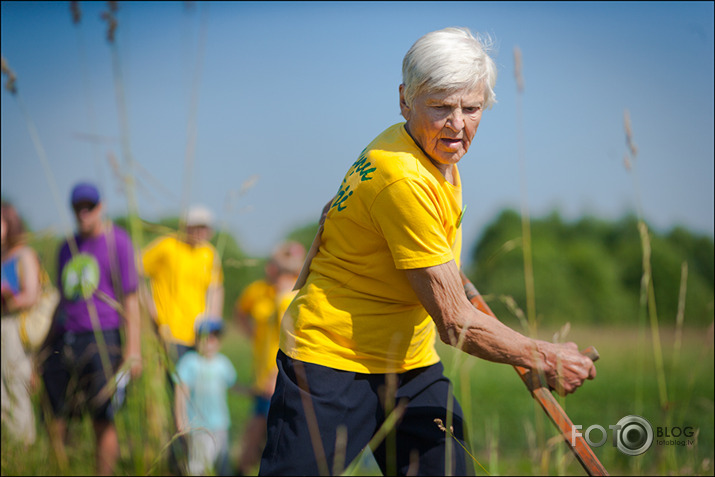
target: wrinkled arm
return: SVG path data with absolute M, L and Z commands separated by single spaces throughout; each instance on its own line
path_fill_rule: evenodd
M 596 372 L 593 363 L 590 359 L 582 355 L 574 343 L 556 344 L 529 338 L 513 330 L 492 317 L 476 309 L 467 299 L 461 281 L 458 268 L 453 260 L 445 264 L 425 268 L 406 270 L 407 278 L 422 304 L 433 319 L 442 341 L 475 356 L 489 361 L 513 365 L 543 372 L 548 383 L 555 389 L 562 389 L 565 394 L 573 392 L 587 379 L 594 379 Z

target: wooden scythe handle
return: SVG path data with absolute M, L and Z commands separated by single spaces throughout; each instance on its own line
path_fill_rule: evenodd
M 574 425 L 568 416 L 553 395 L 549 387 L 538 375 L 525 368 L 518 366 L 513 366 L 533 396 L 539 403 L 550 419 L 559 430 L 562 436 L 577 459 L 589 475 L 609 475 L 582 435 L 577 434 L 575 439 L 573 431 Z M 490 316 L 497 319 L 476 288 L 462 271 L 460 272 L 464 288 L 468 299 L 477 309 Z M 590 347 L 582 352 L 595 362 L 600 357 L 595 348 Z

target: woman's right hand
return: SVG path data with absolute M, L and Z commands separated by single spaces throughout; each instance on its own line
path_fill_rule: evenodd
M 573 342 L 563 343 L 550 343 L 542 341 L 536 346 L 543 358 L 543 371 L 548 385 L 555 390 L 562 396 L 572 393 L 583 384 L 586 379 L 594 379 L 596 375 L 596 369 L 592 360 L 580 352 L 577 345 Z

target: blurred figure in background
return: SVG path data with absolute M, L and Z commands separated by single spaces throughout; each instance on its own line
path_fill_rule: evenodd
M 178 381 L 175 404 L 176 408 L 177 427 L 180 432 L 189 431 L 188 438 L 189 459 L 188 468 L 190 475 L 231 475 L 229 459 L 229 430 L 231 423 L 227 400 L 228 389 L 235 384 L 237 377 L 236 371 L 230 360 L 219 352 L 221 344 L 220 338 L 223 332 L 223 324 L 221 318 L 210 317 L 197 322 L 196 331 L 196 351 L 191 350 L 185 353 L 177 364 L 176 376 Z
M 34 443 L 36 437 L 35 418 L 31 398 L 31 385 L 34 373 L 32 359 L 22 345 L 20 334 L 20 313 L 35 304 L 39 297 L 40 287 L 39 274 L 40 270 L 39 261 L 35 251 L 24 243 L 25 235 L 22 220 L 12 204 L 3 201 L 1 205 L 2 293 L 2 309 L 1 330 L 2 350 L 1 354 L 2 392 L 2 425 L 15 439 L 28 445 Z
M 243 437 L 238 475 L 248 475 L 257 466 L 262 452 L 266 435 L 266 425 L 270 399 L 275 388 L 277 372 L 276 360 L 280 334 L 280 319 L 298 291 L 292 291 L 305 259 L 305 248 L 299 243 L 290 241 L 280 245 L 273 253 L 265 268 L 265 279 L 255 281 L 246 288 L 236 302 L 234 316 L 240 328 L 251 340 L 253 347 L 252 367 L 254 380 L 253 385 L 254 400 L 253 415 L 247 426 Z
M 205 316 L 222 317 L 224 298 L 223 275 L 219 254 L 209 241 L 213 234 L 213 214 L 203 206 L 192 206 L 187 212 L 185 220 L 186 232 L 157 238 L 144 249 L 142 256 L 143 271 L 150 284 L 151 296 L 145 298 L 147 307 L 157 327 L 157 331 L 169 357 L 168 368 L 168 381 L 170 395 L 174 394 L 174 380 L 172 376 L 177 362 L 187 352 L 194 349 L 196 334 L 196 322 Z M 186 439 L 182 436 L 173 441 L 169 456 L 169 468 L 173 474 L 182 474 L 186 472 L 188 452 Z
M 169 235 L 156 239 L 144 249 L 142 256 L 143 272 L 150 282 L 152 300 L 147 300 L 148 307 L 157 325 L 159 334 L 173 363 L 177 362 L 179 358 L 195 345 L 195 323 L 201 315 L 222 317 L 224 296 L 223 275 L 219 254 L 209 241 L 213 234 L 213 216 L 209 210 L 200 206 L 194 206 L 188 210 L 185 222 L 186 228 L 185 236 Z
M 77 224 L 77 235 L 61 245 L 58 257 L 57 280 L 61 290 L 61 299 L 54 317 L 52 327 L 43 347 L 49 355 L 42 365 L 42 374 L 53 416 L 48 424 L 52 442 L 59 459 L 65 460 L 64 446 L 67 430 L 67 419 L 86 411 L 90 412 L 96 439 L 96 463 L 98 476 L 112 474 L 119 456 L 119 443 L 114 421 L 118 401 L 112 402 L 113 387 L 118 369 L 128 370 L 133 378 L 137 378 L 142 371 L 137 271 L 133 244 L 126 231 L 104 219 L 102 202 L 96 185 L 84 182 L 76 185 L 71 192 L 71 204 Z

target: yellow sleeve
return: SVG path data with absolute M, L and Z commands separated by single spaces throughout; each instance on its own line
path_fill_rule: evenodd
M 454 259 L 451 244 L 444 225 L 443 213 L 438 205 L 435 191 L 431 190 L 428 185 L 416 180 L 402 179 L 388 186 L 377 195 L 371 209 L 371 218 L 386 240 L 397 269 L 408 269 L 428 267 L 442 264 Z

